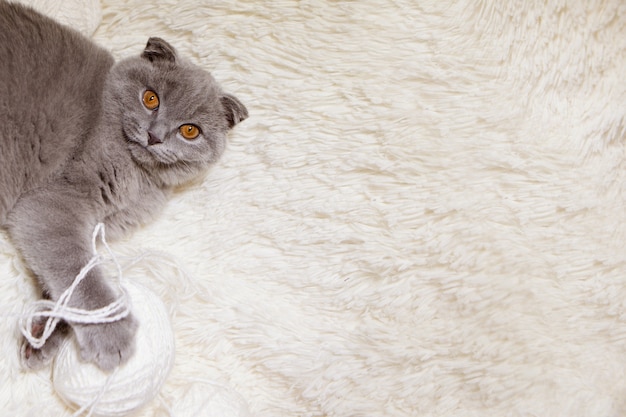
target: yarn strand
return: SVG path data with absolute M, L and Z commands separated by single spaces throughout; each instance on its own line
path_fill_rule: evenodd
M 87 403 L 81 407 L 72 414 L 72 417 L 79 417 L 87 411 L 86 417 L 91 417 L 93 413 L 95 408 L 113 381 L 119 369 L 115 369 L 107 378 L 105 383 L 100 390 L 96 396 L 92 401 Z
M 91 242 L 93 255 L 68 287 L 55 302 L 48 300 L 40 300 L 33 303 L 27 308 L 18 323 L 20 330 L 32 347 L 39 348 L 43 346 L 61 320 L 72 323 L 91 324 L 109 323 L 126 317 L 130 313 L 131 299 L 135 304 L 134 317 L 142 324 L 135 335 L 137 350 L 142 352 L 108 374 L 94 365 L 82 363 L 74 343 L 63 343 L 53 362 L 52 380 L 55 391 L 74 411 L 71 417 L 96 416 L 120 417 L 141 408 L 157 395 L 173 365 L 175 346 L 169 315 L 166 306 L 154 293 L 131 280 L 126 280 L 122 277 L 130 267 L 137 267 L 141 261 L 153 257 L 166 265 L 174 267 L 178 265 L 164 257 L 145 254 L 132 258 L 118 257 L 108 246 L 105 236 L 104 225 L 98 224 L 94 229 Z M 87 310 L 68 306 L 77 288 L 93 268 L 106 263 L 109 270 L 114 265 L 117 270 L 117 283 L 121 295 L 107 306 L 92 310 Z M 44 331 L 38 338 L 33 333 L 33 323 Z M 99 254 L 97 245 L 101 243 L 102 247 Z
M 20 330 L 33 348 L 40 349 L 45 343 L 54 331 L 60 320 L 73 323 L 88 324 L 98 324 L 118 321 L 129 315 L 130 311 L 127 292 L 120 286 L 121 293 L 120 297 L 108 305 L 98 309 L 88 310 L 67 306 L 77 287 L 92 269 L 103 264 L 113 262 L 117 268 L 118 282 L 122 280 L 122 268 L 113 255 L 112 251 L 106 242 L 104 225 L 100 223 L 95 227 L 92 237 L 92 249 L 93 255 L 89 262 L 83 267 L 72 283 L 61 295 L 56 302 L 48 300 L 39 300 L 30 304 L 27 308 L 19 323 Z M 42 335 L 38 337 L 32 334 L 34 320 L 46 318 Z M 106 257 L 99 254 L 97 250 L 98 237 L 102 243 L 108 255 Z

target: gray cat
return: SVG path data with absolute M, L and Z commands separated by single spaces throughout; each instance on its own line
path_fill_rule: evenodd
M 150 38 L 142 55 L 115 63 L 110 54 L 79 34 L 28 8 L 0 0 L 0 225 L 7 229 L 13 242 L 40 283 L 44 296 L 56 301 L 91 257 L 91 236 L 96 223 L 104 222 L 108 236 L 118 236 L 151 219 L 164 204 L 172 188 L 200 175 L 223 154 L 228 131 L 248 116 L 245 106 L 233 96 L 223 92 L 210 74 L 180 58 L 172 46 L 160 38 Z M 22 359 L 27 366 L 36 367 L 48 362 L 55 354 L 60 342 L 70 330 L 75 333 L 83 360 L 93 362 L 106 371 L 127 360 L 133 353 L 136 322 L 132 315 L 120 321 L 107 324 L 62 323 L 41 349 L 35 349 L 23 340 Z M 87 309 L 100 308 L 115 300 L 118 295 L 98 268 L 91 271 L 74 293 L 69 306 Z M 42 332 L 42 323 L 35 323 L 33 331 Z

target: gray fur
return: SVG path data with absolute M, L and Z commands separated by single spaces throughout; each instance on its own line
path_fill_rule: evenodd
M 210 74 L 180 58 L 172 46 L 160 38 L 151 38 L 142 54 L 115 64 L 110 54 L 77 33 L 29 9 L 0 0 L 0 224 L 7 228 L 14 243 L 41 285 L 44 295 L 56 300 L 91 257 L 90 238 L 97 222 L 105 222 L 108 236 L 118 236 L 153 218 L 164 204 L 171 189 L 204 173 L 223 154 L 228 130 L 248 116 L 245 106 L 234 97 L 223 92 Z M 83 359 L 94 362 L 104 369 L 111 369 L 132 355 L 136 323 L 132 316 L 119 322 L 102 325 L 81 325 L 69 323 L 77 338 Z M 78 288 L 70 304 L 82 308 L 98 308 L 109 304 L 117 295 L 99 269 L 94 269 Z M 23 350 L 25 364 L 35 367 L 52 358 L 66 330 L 62 327 L 40 351 L 26 345 Z M 143 105 L 142 96 L 146 89 L 156 91 L 160 100 L 159 109 L 150 111 Z M 201 135 L 192 141 L 182 138 L 178 128 L 189 123 L 199 126 Z

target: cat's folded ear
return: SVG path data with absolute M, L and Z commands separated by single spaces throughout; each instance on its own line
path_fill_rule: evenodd
M 162 39 L 157 37 L 151 37 L 148 41 L 146 46 L 141 56 L 146 59 L 152 62 L 159 61 L 176 62 L 176 51 L 169 43 Z
M 229 126 L 231 128 L 248 117 L 248 110 L 237 98 L 232 95 L 228 94 L 224 94 L 221 98 L 221 102 L 224 109 Z

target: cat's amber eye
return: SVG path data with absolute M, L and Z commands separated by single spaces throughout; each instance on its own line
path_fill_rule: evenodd
M 158 108 L 159 104 L 159 100 L 158 96 L 154 91 L 150 90 L 146 90 L 143 95 L 143 103 L 146 108 L 150 110 L 154 110 Z
M 200 134 L 200 130 L 197 126 L 190 124 L 184 124 L 186 125 L 182 125 L 179 129 L 180 133 L 183 137 L 184 138 L 188 140 L 193 140 L 197 138 Z

